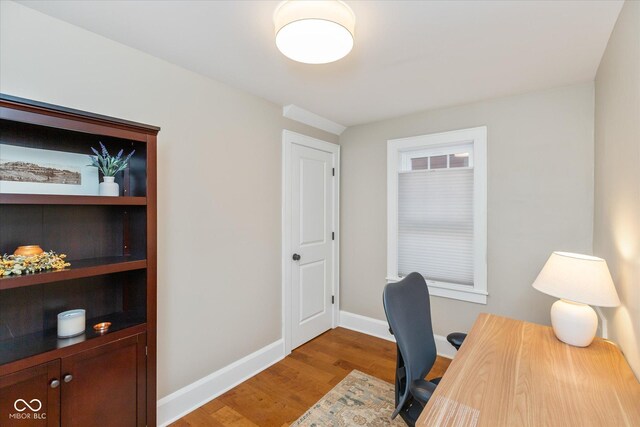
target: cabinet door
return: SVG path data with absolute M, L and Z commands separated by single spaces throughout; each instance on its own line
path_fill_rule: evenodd
M 60 387 L 59 383 L 60 365 L 60 359 L 51 362 L 39 365 L 0 377 L 0 426 L 7 427 L 24 427 L 39 426 L 56 427 L 60 425 Z
M 146 391 L 146 375 L 145 334 L 140 334 L 66 357 L 62 359 L 61 377 L 62 381 L 62 427 L 85 427 L 89 426 L 112 427 L 129 427 L 144 426 L 146 421 L 145 395 Z

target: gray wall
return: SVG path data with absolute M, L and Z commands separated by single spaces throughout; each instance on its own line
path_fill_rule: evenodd
M 0 5 L 0 90 L 5 93 L 161 126 L 158 151 L 158 220 L 158 288 L 159 316 L 158 389 L 162 397 L 281 338 L 281 273 L 280 269 L 281 223 L 281 130 L 286 128 L 337 143 L 336 137 L 282 118 L 281 107 L 14 3 L 2 1 Z
M 610 337 L 620 345 L 636 375 L 640 379 L 640 3 L 627 1 L 620 14 L 597 73 L 595 87 L 595 199 L 594 254 L 607 259 L 622 305 L 618 309 L 606 309 Z
M 381 296 L 386 274 L 386 140 L 396 138 L 488 125 L 488 304 L 483 305 L 436 297 L 431 300 L 435 333 L 443 335 L 454 330 L 468 331 L 479 312 L 490 312 L 549 325 L 549 309 L 554 299 L 533 290 L 531 284 L 551 252 L 557 250 L 591 253 L 592 247 L 593 207 L 593 84 L 580 85 L 419 113 L 347 129 L 340 137 L 342 162 L 341 213 L 341 310 L 384 320 Z

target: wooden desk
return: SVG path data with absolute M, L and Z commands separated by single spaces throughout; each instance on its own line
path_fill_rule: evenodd
M 549 327 L 487 314 L 481 314 L 445 374 L 416 425 L 433 427 L 452 426 L 574 426 L 578 427 L 597 426 L 640 426 L 640 386 L 618 348 L 614 344 L 598 338 L 587 348 L 572 347 L 557 340 Z

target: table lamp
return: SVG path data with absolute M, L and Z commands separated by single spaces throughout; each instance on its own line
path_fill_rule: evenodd
M 553 252 L 536 279 L 532 286 L 542 292 L 560 299 L 551 306 L 551 321 L 554 332 L 558 339 L 573 346 L 585 347 L 590 345 L 596 333 L 598 322 L 598 317 L 590 305 L 608 307 L 618 306 L 620 302 L 611 276 L 605 260 L 597 257 L 565 252 Z

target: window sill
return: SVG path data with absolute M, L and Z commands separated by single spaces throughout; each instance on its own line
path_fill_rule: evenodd
M 488 292 L 472 288 L 468 286 L 443 282 L 438 282 L 426 279 L 430 296 L 435 296 L 486 305 Z M 387 283 L 400 281 L 401 277 L 386 277 Z

